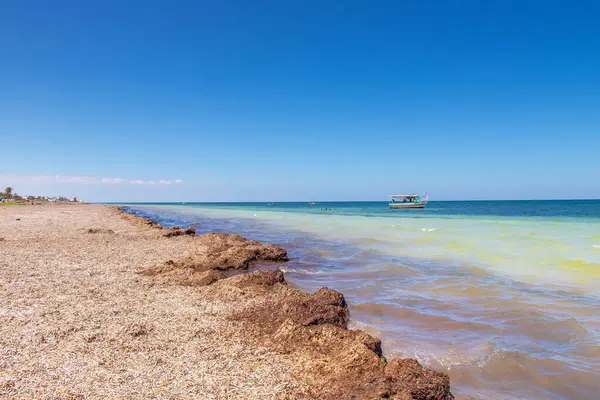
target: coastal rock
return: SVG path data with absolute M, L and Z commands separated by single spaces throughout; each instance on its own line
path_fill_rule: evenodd
M 167 232 L 162 235 L 167 238 L 171 237 L 187 235 L 195 235 L 196 233 L 195 229 L 193 228 L 185 228 L 183 229 L 179 227 L 172 227 L 164 230 Z
M 360 330 L 353 330 L 352 332 L 356 333 L 356 339 L 362 343 L 370 350 L 375 353 L 378 357 L 383 358 L 382 348 L 381 347 L 382 343 L 380 339 L 372 336 Z
M 255 261 L 269 261 L 276 262 L 287 261 L 287 252 L 279 246 L 267 245 L 251 240 L 247 240 L 236 234 L 206 234 L 193 237 L 198 243 L 200 251 L 177 260 L 169 260 L 141 272 L 144 275 L 156 277 L 168 283 L 179 283 L 185 285 L 199 285 L 212 283 L 224 276 L 223 272 L 230 270 L 245 270 Z M 267 274 L 261 277 L 257 277 L 253 279 L 262 279 L 264 284 L 269 281 L 283 280 L 283 274 L 279 271 L 280 276 Z M 214 271 L 209 275 L 203 274 L 208 271 Z
M 385 368 L 385 374 L 391 384 L 392 388 L 408 393 L 415 400 L 449 400 L 454 398 L 450 393 L 450 381 L 448 375 L 429 369 L 423 367 L 414 359 L 406 358 L 404 359 L 395 359 L 389 362 Z
M 349 317 L 348 309 L 343 295 L 333 290 L 323 287 L 306 300 L 295 304 L 286 311 L 303 326 L 329 324 L 343 328 L 347 328 Z
M 154 229 L 158 229 L 162 231 L 160 235 L 168 238 L 172 237 L 188 235 L 195 235 L 196 233 L 195 229 L 190 227 L 186 228 L 181 228 L 178 226 L 167 228 L 147 217 L 136 215 L 123 209 L 121 206 L 115 209 L 123 218 L 138 226 L 140 225 Z
M 207 295 L 238 302 L 236 296 L 252 297 L 253 301 L 229 317 L 232 321 L 243 321 L 248 338 L 263 346 L 268 346 L 283 354 L 293 354 L 296 364 L 297 374 L 310 382 L 313 389 L 312 397 L 323 399 L 377 399 L 384 398 L 407 399 L 448 400 L 453 398 L 449 389 L 449 379 L 447 375 L 423 367 L 415 360 L 394 360 L 388 363 L 382 355 L 380 340 L 362 331 L 347 329 L 349 317 L 348 307 L 342 294 L 325 287 L 312 294 L 307 294 L 285 284 L 282 273 L 277 270 L 262 270 L 251 273 L 224 279 L 213 285 Z M 243 289 L 243 293 L 232 291 L 229 287 Z
M 153 228 L 162 228 L 162 225 L 153 221 L 151 218 L 145 217 L 139 217 L 143 223 Z
M 147 227 L 157 229 L 163 229 L 162 225 L 153 221 L 151 218 L 136 215 L 129 212 L 125 210 L 121 207 L 116 207 L 116 212 L 118 212 L 121 216 L 123 218 L 135 225 Z
M 90 229 L 88 229 L 87 233 L 90 234 L 112 234 L 116 233 L 114 231 L 110 229 L 92 228 Z
M 251 287 L 269 287 L 274 285 L 278 283 L 286 284 L 283 272 L 278 269 L 273 270 L 259 270 L 249 274 L 245 274 L 240 277 L 236 283 L 236 286 L 240 288 Z
M 271 296 L 255 307 L 244 311 L 242 315 L 236 315 L 232 318 L 238 318 L 252 322 L 257 325 L 264 331 L 260 334 L 274 334 L 282 324 L 288 322 L 302 326 L 329 324 L 342 328 L 347 328 L 349 317 L 348 309 L 343 294 L 324 287 L 314 294 L 307 294 L 291 288 L 284 292 L 279 292 L 280 296 Z M 272 286 L 278 283 L 284 283 L 283 274 L 280 270 L 261 270 L 235 278 L 228 284 L 242 288 L 250 288 L 254 286 Z
M 218 270 L 239 269 L 244 270 L 248 268 L 251 263 L 258 261 L 267 261 L 280 262 L 287 261 L 288 259 L 286 250 L 278 246 L 261 244 L 259 241 L 247 240 L 236 234 L 207 234 L 198 236 L 199 242 L 207 247 L 205 252 L 187 257 L 182 260 L 183 264 L 192 266 L 195 270 L 204 270 L 213 269 Z
M 195 286 L 207 286 L 223 278 L 224 278 L 224 274 L 218 271 L 213 270 L 209 270 L 201 273 L 192 273 L 186 280 L 182 281 L 182 285 Z
M 263 244 L 255 240 L 248 240 L 236 234 L 225 234 L 209 233 L 198 237 L 200 243 L 208 247 L 205 258 L 200 258 L 199 261 L 204 265 L 212 269 L 247 269 L 250 263 L 256 261 L 266 261 L 281 262 L 288 261 L 286 250 L 279 246 Z

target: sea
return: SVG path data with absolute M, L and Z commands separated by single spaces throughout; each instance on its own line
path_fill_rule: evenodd
M 148 203 L 124 204 L 130 210 L 155 219 L 164 225 L 192 226 L 199 232 L 235 232 L 245 237 L 283 246 L 288 250 L 290 261 L 281 266 L 289 283 L 305 291 L 314 291 L 323 286 L 341 291 L 349 302 L 352 328 L 361 329 L 382 339 L 385 357 L 415 357 L 423 364 L 450 374 L 452 390 L 457 399 L 600 399 L 600 200 L 556 201 L 430 201 L 425 209 L 391 210 L 386 202 L 210 203 Z

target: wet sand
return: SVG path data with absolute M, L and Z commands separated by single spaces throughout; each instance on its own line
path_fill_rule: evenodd
M 92 205 L 0 207 L 0 396 L 11 398 L 355 398 L 450 399 L 448 376 L 422 367 L 410 359 L 385 361 L 379 340 L 360 331 L 348 330 L 348 308 L 342 295 L 326 288 L 310 295 L 288 286 L 281 271 L 274 269 L 245 273 L 256 262 L 282 263 L 287 257 L 284 249 L 244 239 L 236 235 L 195 235 L 179 230 L 169 230 L 106 206 Z M 245 272 L 230 277 L 232 271 Z

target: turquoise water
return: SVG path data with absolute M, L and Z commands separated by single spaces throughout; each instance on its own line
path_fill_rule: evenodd
M 387 355 L 415 356 L 424 363 L 449 373 L 457 397 L 498 398 L 593 398 L 600 390 L 600 319 L 597 315 L 600 309 L 600 201 L 514 201 L 430 202 L 425 210 L 390 210 L 385 202 L 270 203 L 172 204 L 143 204 L 129 205 L 134 210 L 154 217 L 166 224 L 195 226 L 200 232 L 216 231 L 237 232 L 247 237 L 280 244 L 287 248 L 292 260 L 283 267 L 290 282 L 306 290 L 314 290 L 323 285 L 342 291 L 350 301 L 353 325 L 382 338 Z

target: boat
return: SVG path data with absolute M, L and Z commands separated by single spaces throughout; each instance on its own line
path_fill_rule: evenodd
M 314 202 L 309 202 L 310 205 L 316 205 L 316 203 Z
M 417 194 L 399 195 L 390 195 L 389 207 L 392 209 L 412 209 L 416 208 L 420 209 L 424 208 L 428 202 L 428 194 L 426 193 L 422 196 Z

